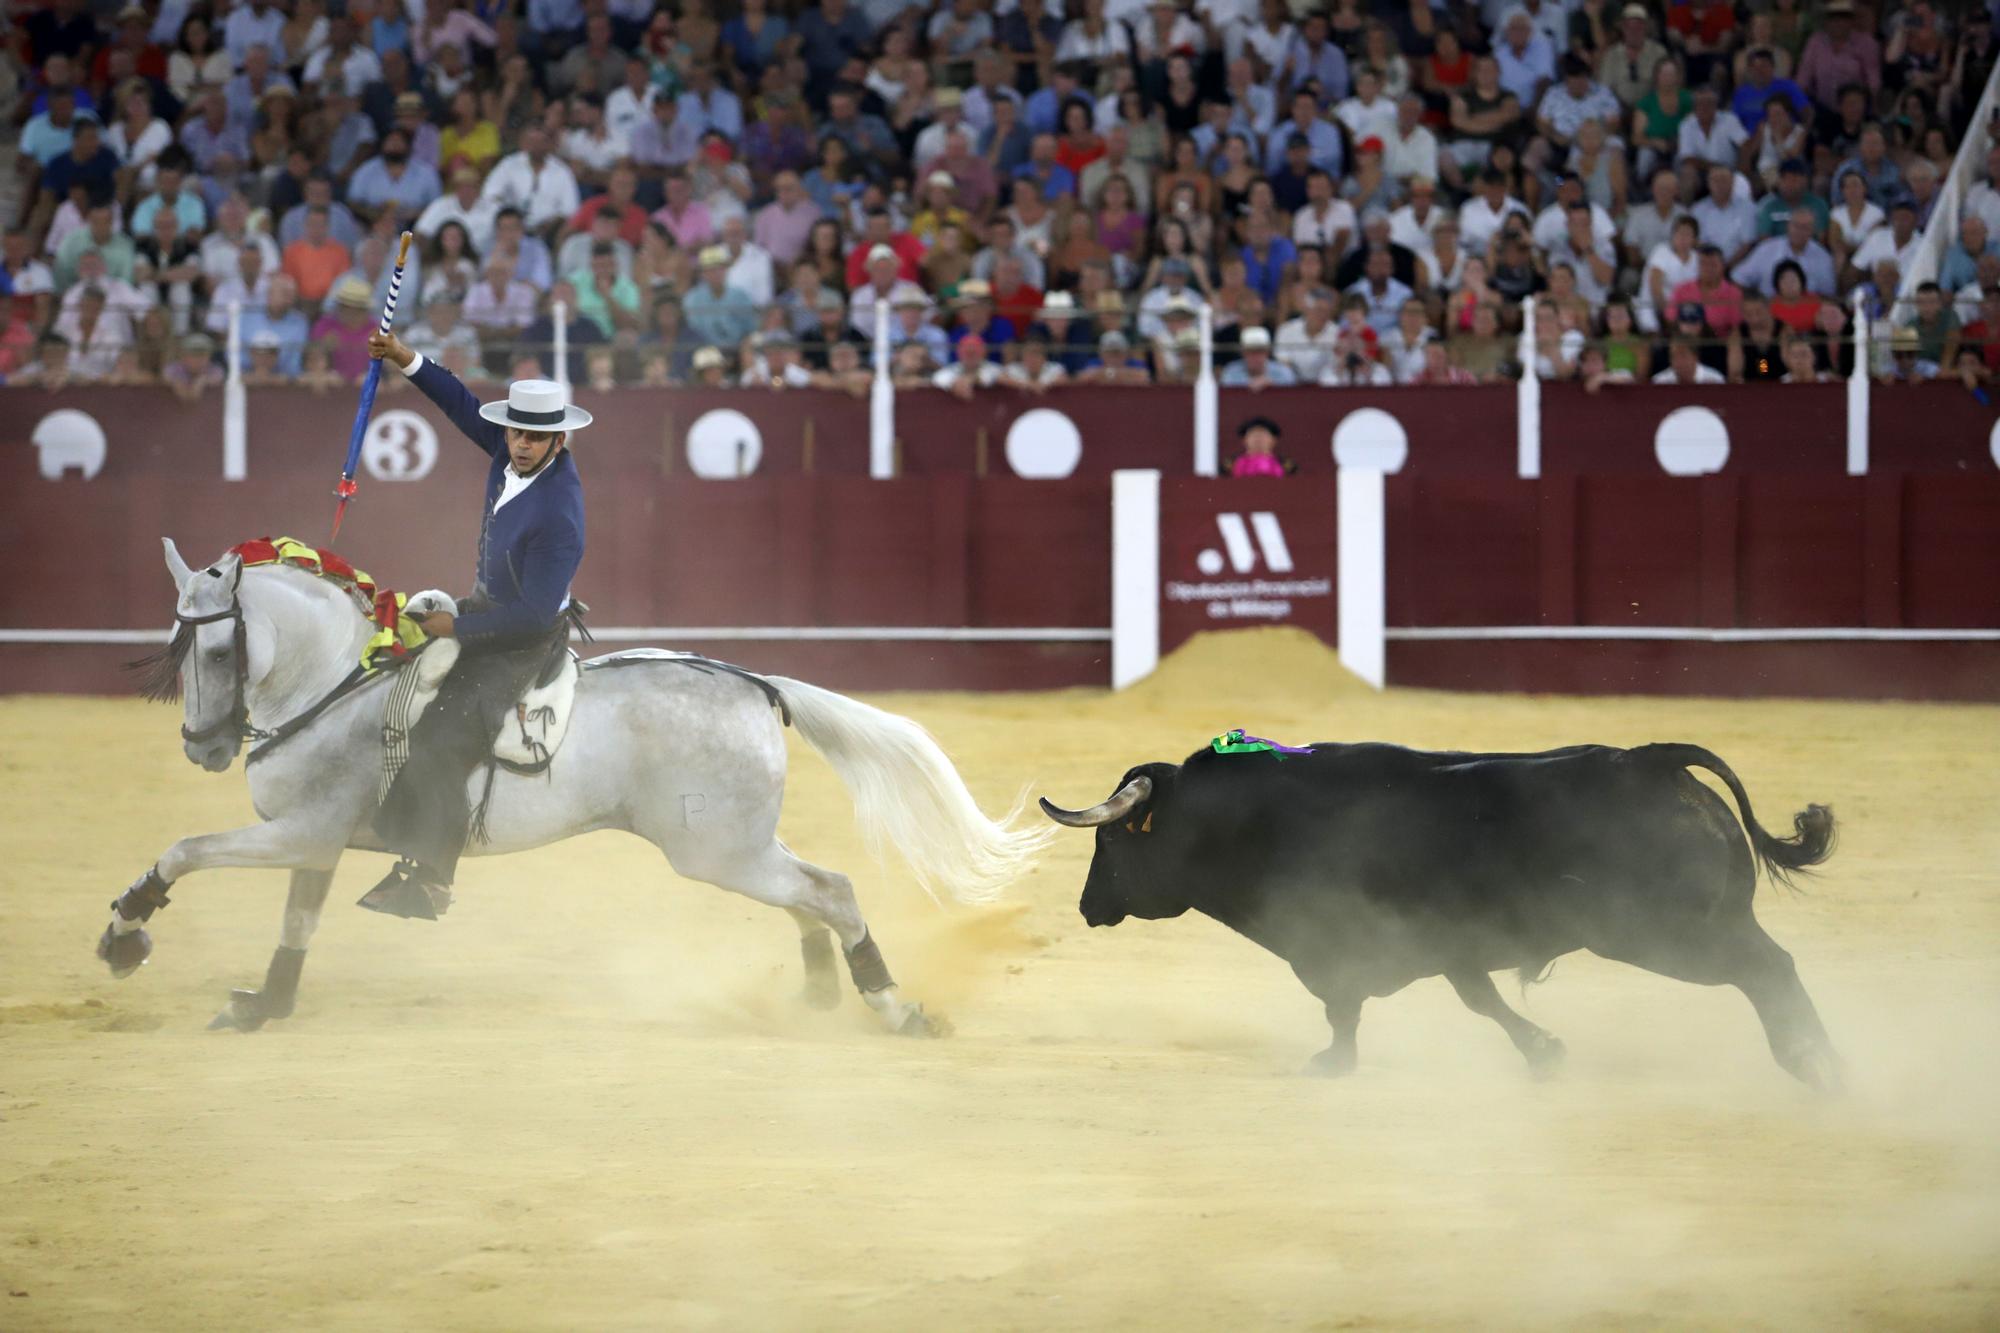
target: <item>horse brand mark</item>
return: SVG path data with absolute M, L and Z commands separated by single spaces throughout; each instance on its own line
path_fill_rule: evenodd
M 69 469 L 75 469 L 87 480 L 93 478 L 101 471 L 107 455 L 107 440 L 103 428 L 92 416 L 80 410 L 66 408 L 50 412 L 35 425 L 30 437 L 38 452 L 38 463 L 41 476 L 49 481 L 60 480 Z
M 699 793 L 683 794 L 681 799 L 683 828 L 692 829 L 692 816 L 705 810 L 706 806 L 705 796 Z
M 1220 513 L 1215 518 L 1227 552 L 1228 565 L 1236 574 L 1248 574 L 1256 569 L 1259 551 L 1270 572 L 1280 574 L 1292 572 L 1294 564 L 1282 530 L 1275 515 L 1268 512 L 1250 513 L 1247 529 L 1244 516 L 1237 513 Z M 1199 553 L 1196 562 L 1201 574 L 1212 577 L 1221 573 L 1224 565 L 1224 553 L 1210 548 Z M 1251 536 L 1253 531 L 1256 537 L 1254 547 Z
M 427 420 L 414 412 L 398 409 L 383 413 L 370 423 L 363 442 L 363 460 L 370 474 L 382 481 L 414 481 L 423 479 L 431 472 L 438 454 L 438 441 L 435 431 Z

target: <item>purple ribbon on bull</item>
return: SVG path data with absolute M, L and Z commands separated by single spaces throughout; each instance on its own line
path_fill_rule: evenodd
M 1247 735 L 1242 729 L 1233 729 L 1212 740 L 1212 749 L 1219 754 L 1273 752 L 1281 763 L 1286 755 L 1305 755 L 1313 753 L 1311 747 L 1289 746 L 1263 738 Z

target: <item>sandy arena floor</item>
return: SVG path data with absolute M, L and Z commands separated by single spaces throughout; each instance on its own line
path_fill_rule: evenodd
M 1843 822 L 1840 851 L 1802 897 L 1759 886 L 1759 917 L 1790 950 L 1850 1066 L 1851 1096 L 1821 1104 L 1774 1066 L 1746 1001 L 1582 956 L 1564 959 L 1524 1010 L 1569 1043 L 1568 1071 L 1537 1085 L 1500 1032 L 1433 979 L 1365 1011 L 1359 1074 L 1337 1082 L 1297 1074 L 1327 1037 L 1317 1006 L 1279 962 L 1201 917 L 1088 932 L 1075 911 L 1091 839 L 1069 832 L 1002 909 L 940 914 L 900 869 L 866 862 L 831 770 L 799 751 L 784 834 L 807 857 L 853 871 L 889 962 L 910 993 L 953 1018 L 956 1036 L 928 1043 L 881 1036 L 856 998 L 831 1015 L 799 1007 L 796 932 L 784 916 L 672 876 L 647 845 L 615 833 L 465 869 L 456 909 L 439 925 L 397 922 L 348 907 L 385 862 L 357 855 L 344 867 L 306 970 L 299 1015 L 251 1037 L 202 1031 L 231 986 L 256 984 L 277 934 L 283 876 L 229 871 L 188 879 L 156 923 L 152 965 L 120 984 L 90 954 L 109 900 L 177 837 L 250 819 L 243 778 L 201 775 L 180 756 L 175 710 L 130 701 L 0 700 L 6 857 L 0 865 L 0 1329 L 357 1329 L 1428 1327 L 1992 1328 L 2000 1324 L 2000 743 L 2000 708 L 1496 698 L 1358 690 L 1316 646 L 1276 633 L 1197 643 L 1131 695 L 900 696 L 884 701 L 931 726 L 990 807 L 1028 783 L 1073 806 L 1101 798 L 1130 761 L 1179 758 L 1228 725 L 1286 739 L 1381 738 L 1440 748 L 1530 749 L 1580 741 L 1697 740 L 1733 764 L 1773 828 L 1808 800 L 1831 801 Z

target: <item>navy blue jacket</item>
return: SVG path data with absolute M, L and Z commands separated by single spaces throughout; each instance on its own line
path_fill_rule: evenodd
M 510 461 L 503 427 L 478 416 L 479 401 L 447 370 L 424 357 L 409 376 L 418 388 L 476 445 L 492 458 L 487 479 L 474 590 L 488 605 L 455 618 L 455 633 L 468 647 L 543 634 L 554 628 L 585 550 L 585 518 L 582 487 L 570 452 L 565 448 L 528 487 L 495 512 Z

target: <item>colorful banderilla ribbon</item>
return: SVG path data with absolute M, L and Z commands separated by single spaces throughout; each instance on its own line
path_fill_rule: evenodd
M 335 489 L 337 504 L 330 541 L 337 538 L 347 504 L 358 491 L 355 476 L 369 419 L 377 392 L 381 373 L 381 359 L 371 359 L 363 384 L 343 470 Z M 391 329 L 408 252 L 413 239 L 413 232 L 405 231 L 402 236 L 379 325 L 379 333 L 386 337 Z
M 1219 754 L 1231 754 L 1265 752 L 1273 752 L 1281 762 L 1286 755 L 1302 755 L 1314 753 L 1310 747 L 1289 746 L 1262 738 L 1246 735 L 1242 729 L 1233 729 L 1212 740 L 1212 749 Z

